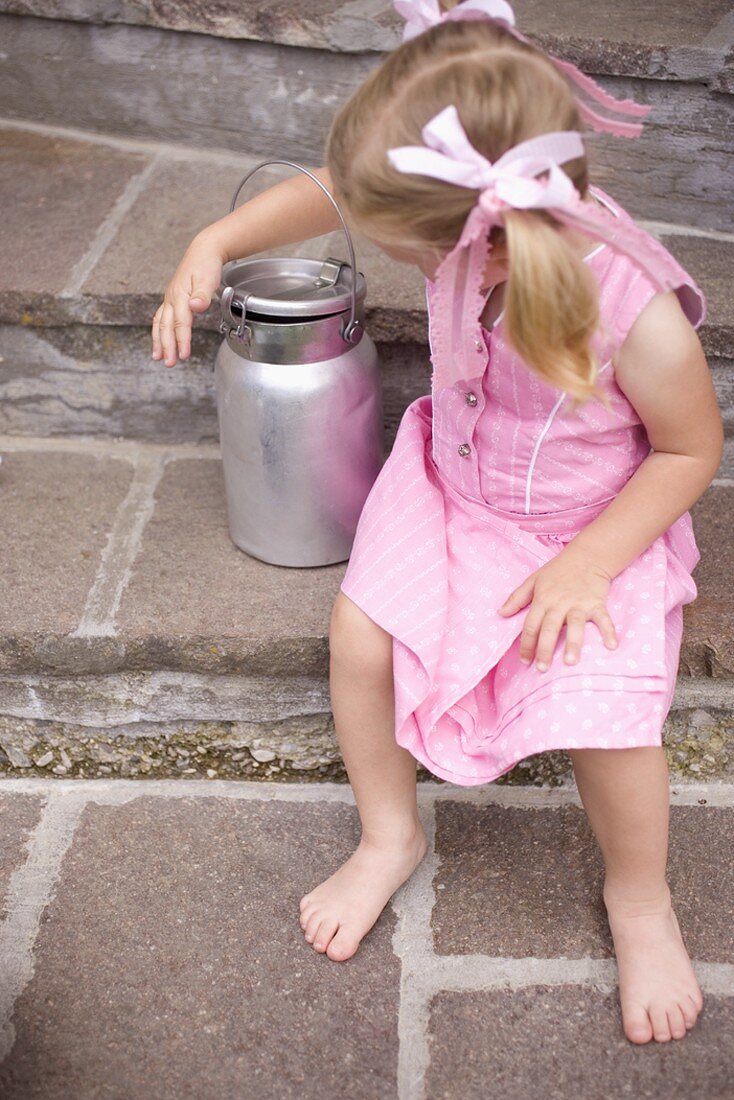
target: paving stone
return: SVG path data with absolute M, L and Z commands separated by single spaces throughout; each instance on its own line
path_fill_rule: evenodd
M 324 676 L 327 668 L 329 614 L 347 563 L 308 569 L 277 567 L 239 551 L 229 538 L 222 468 L 218 458 L 171 460 L 155 493 L 155 505 L 117 615 L 118 636 L 67 637 L 78 623 L 116 508 L 130 484 L 131 467 L 120 459 L 69 452 L 7 452 L 0 466 L 8 525 L 7 574 L 13 582 L 0 614 L 0 668 L 7 672 L 108 672 L 162 668 L 272 676 Z M 694 527 L 703 558 L 695 573 L 700 595 L 684 609 L 685 628 L 680 666 L 681 676 L 728 679 L 734 671 L 730 621 L 734 596 L 727 554 L 729 521 L 734 495 L 727 486 L 711 486 L 693 509 Z M 417 387 L 418 356 L 401 381 L 402 367 L 389 377 L 386 446 L 391 448 L 399 418 L 398 405 L 414 395 L 401 387 Z
M 552 6 L 541 0 L 523 0 L 521 10 L 517 8 L 518 21 L 528 33 L 557 35 L 566 38 L 581 34 L 605 40 L 606 43 L 625 42 L 631 45 L 680 46 L 703 45 L 714 40 L 720 31 L 716 30 L 730 11 L 727 0 L 695 0 L 687 4 L 671 4 L 663 20 L 655 4 L 642 8 L 632 0 L 619 0 L 612 5 L 585 6 L 577 0 L 556 0 Z
M 240 164 L 176 161 L 165 162 L 155 171 L 148 184 L 123 220 L 113 241 L 85 283 L 83 293 L 102 299 L 139 295 L 143 304 L 152 295 L 160 301 L 165 288 L 190 242 L 201 229 L 229 213 L 231 198 L 242 177 L 263 158 L 252 158 Z M 240 203 L 293 173 L 264 168 L 256 174 L 241 194 Z M 127 308 L 134 308 L 135 303 L 127 300 Z
M 443 801 L 437 803 L 437 851 L 441 862 L 436 879 L 436 903 L 432 920 L 436 951 L 440 954 L 484 954 L 503 957 L 602 957 L 614 954 L 601 897 L 603 878 L 601 858 L 582 809 L 572 805 L 550 809 L 530 809 Z M 734 871 L 730 855 L 734 841 L 734 810 L 673 806 L 671 812 L 669 880 L 684 937 L 692 957 L 701 961 L 734 962 Z
M 0 1070 L 2 1100 L 86 1100 L 107 1095 L 143 1100 L 186 1097 L 261 1100 L 277 1098 L 372 1100 L 396 1095 L 399 963 L 390 946 L 395 917 L 387 909 L 354 957 L 341 965 L 315 953 L 305 942 L 298 921 L 298 899 L 339 865 L 359 839 L 356 810 L 344 805 L 143 797 L 119 807 L 86 806 L 38 935 L 34 977 L 15 1005 L 16 1044 Z
M 11 129 L 3 131 L 0 161 L 0 199 L 3 209 L 13 214 L 5 217 L 0 252 L 0 305 L 2 311 L 16 319 L 30 303 L 35 313 L 43 313 L 45 296 L 58 294 L 65 287 L 74 266 L 85 254 L 97 229 L 108 214 L 131 177 L 140 172 L 146 161 L 144 156 L 99 144 Z
M 140 552 L 121 603 L 117 621 L 119 630 L 127 636 L 153 634 L 171 638 L 188 636 L 195 645 L 200 638 L 217 639 L 237 638 L 240 645 L 253 644 L 270 654 L 269 675 L 311 671 L 292 667 L 295 657 L 315 641 L 320 651 L 326 643 L 331 608 L 347 563 L 303 569 L 274 566 L 239 550 L 229 538 L 222 467 L 220 461 L 188 459 L 170 462 L 157 489 L 155 511 L 146 528 Z
M 733 1082 L 731 1052 L 734 1041 L 734 999 L 708 996 L 696 1026 L 683 1040 L 637 1046 L 624 1039 L 616 993 L 603 995 L 594 990 L 568 986 L 539 988 L 464 993 L 442 992 L 433 1000 L 430 1027 L 430 1061 L 425 1100 L 485 1100 L 489 1097 L 522 1100 L 541 1095 L 547 1100 L 569 1100 L 572 1096 L 590 1100 L 718 1100 L 731 1100 Z
M 244 175 L 263 158 L 253 157 L 236 164 L 169 162 L 158 169 L 121 224 L 118 233 L 82 288 L 83 294 L 94 300 L 95 308 L 107 324 L 129 323 L 133 319 L 152 318 L 168 283 L 190 241 L 201 229 L 229 213 L 232 196 Z M 414 338 L 417 325 L 423 323 L 421 338 L 425 339 L 425 281 L 417 268 L 394 261 L 361 234 L 353 233 L 358 268 L 367 276 L 367 329 L 375 340 L 404 341 Z M 328 256 L 349 257 L 343 233 L 339 231 L 306 241 L 267 251 L 267 256 L 300 255 L 321 259 Z M 239 205 L 280 180 L 294 176 L 293 170 L 265 167 L 242 188 Z M 195 328 L 218 329 L 221 314 L 215 302 L 206 315 L 196 317 Z
M 3 598 L 0 607 L 0 633 L 5 635 L 63 633 L 75 629 L 83 612 L 86 596 L 93 582 L 115 513 L 129 487 L 133 471 L 129 463 L 106 457 L 60 452 L 5 452 L 0 467 L 0 484 L 3 502 Z
M 2 843 L 0 847 L 0 921 L 7 916 L 7 891 L 10 878 L 14 871 L 26 861 L 28 853 L 25 845 L 31 832 L 39 822 L 43 801 L 40 796 L 11 793 L 1 793 L 0 798 L 0 821 L 2 825 Z M 6 755 L 2 741 L 0 741 L 0 756 Z
M 130 320 L 148 310 L 151 317 L 169 280 L 190 241 L 203 227 L 228 214 L 232 196 L 243 177 L 262 158 L 248 158 L 239 164 L 221 166 L 208 163 L 170 163 L 159 169 L 122 223 L 116 237 L 87 280 L 82 292 L 94 298 L 107 323 Z M 352 232 L 358 269 L 366 275 L 368 296 L 367 327 L 374 340 L 404 341 L 414 335 L 417 323 L 425 323 L 425 281 L 417 268 L 395 262 L 360 233 Z M 301 255 L 323 260 L 326 256 L 348 257 L 344 233 L 337 231 L 314 239 L 266 251 L 268 256 Z M 292 170 L 265 167 L 252 177 L 240 194 L 239 205 L 280 180 L 294 175 Z M 206 314 L 196 318 L 195 328 L 218 329 L 220 314 L 216 302 Z
M 698 592 L 695 600 L 684 608 L 684 639 L 681 655 L 681 670 L 690 675 L 707 675 L 717 677 L 730 677 L 734 672 L 734 640 L 732 636 L 732 608 L 734 604 L 734 546 L 731 539 L 732 523 L 730 510 L 734 503 L 731 487 L 711 485 L 690 510 L 696 539 L 701 551 L 701 559 L 693 573 Z

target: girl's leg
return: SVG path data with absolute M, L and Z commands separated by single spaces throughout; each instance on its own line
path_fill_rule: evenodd
M 300 922 L 308 942 L 317 950 L 338 961 L 351 957 L 393 893 L 411 874 L 426 852 L 426 838 L 416 810 L 416 759 L 394 740 L 394 692 L 392 666 L 392 638 L 340 590 L 332 611 L 330 630 L 330 692 L 337 736 L 361 820 L 362 835 L 357 849 L 338 871 L 302 898 Z
M 702 996 L 673 911 L 666 876 L 669 810 L 668 768 L 663 749 L 654 746 L 628 749 L 584 749 L 571 752 L 578 789 L 590 822 L 602 850 L 606 870 L 604 896 L 618 964 L 624 1030 L 628 1039 L 636 1043 L 682 1038 L 688 1028 L 692 1027 L 702 1006 Z

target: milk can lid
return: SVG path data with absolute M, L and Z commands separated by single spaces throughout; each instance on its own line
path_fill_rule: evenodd
M 224 266 L 219 294 L 228 286 L 234 287 L 233 305 L 245 303 L 246 313 L 283 318 L 302 318 L 322 316 L 341 312 L 350 308 L 352 281 L 352 269 L 347 262 L 330 258 L 325 261 L 295 257 L 267 257 L 232 261 Z M 366 291 L 365 277 L 358 271 L 356 291 L 357 300 L 363 299 Z

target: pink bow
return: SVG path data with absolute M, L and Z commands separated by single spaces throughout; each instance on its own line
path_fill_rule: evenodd
M 394 0 L 394 8 L 406 21 L 403 40 L 408 40 L 440 22 L 467 19 L 481 19 L 485 18 L 502 20 L 514 26 L 515 20 L 514 13 L 509 3 L 504 0 L 464 0 L 446 13 L 441 11 L 439 0 Z
M 583 136 L 577 131 L 550 132 L 517 144 L 491 163 L 470 143 L 455 106 L 450 104 L 427 123 L 420 131 L 427 145 L 395 147 L 386 153 L 396 171 L 432 176 L 460 186 L 481 190 L 478 200 L 470 211 L 458 241 L 437 267 L 432 288 L 432 314 L 438 319 L 432 330 L 433 391 L 475 377 L 483 371 L 486 355 L 480 319 L 483 303 L 481 288 L 489 249 L 489 227 L 503 223 L 505 209 L 548 209 L 558 221 L 626 255 L 663 291 L 681 285 L 679 265 L 661 244 L 642 232 L 629 217 L 617 217 L 591 202 L 584 201 L 569 176 L 560 168 L 558 163 L 584 155 Z M 550 172 L 545 181 L 533 178 L 541 171 Z
M 442 12 L 438 0 L 394 0 L 394 8 L 406 21 L 403 39 L 407 40 L 444 21 L 477 20 L 484 19 L 501 22 L 516 39 L 530 45 L 530 41 L 516 29 L 513 9 L 506 0 L 464 0 L 449 11 Z M 608 110 L 635 117 L 645 117 L 650 111 L 652 106 L 640 104 L 630 99 L 618 100 L 605 91 L 589 76 L 583 73 L 572 63 L 548 54 L 549 59 L 575 84 L 579 90 Z M 584 121 L 597 131 L 604 131 L 631 138 L 638 137 L 642 131 L 642 124 L 608 118 L 598 113 L 577 95 L 578 108 Z
M 479 200 L 488 225 L 502 223 L 502 210 L 507 206 L 524 209 L 566 206 L 577 192 L 570 177 L 559 167 L 558 163 L 583 156 L 585 151 L 582 136 L 578 131 L 554 131 L 522 142 L 508 150 L 493 164 L 472 146 L 461 123 L 456 107 L 450 104 L 426 124 L 421 131 L 425 146 L 398 146 L 387 152 L 390 163 L 399 171 L 432 176 L 458 185 L 482 190 Z M 538 172 L 550 170 L 549 180 L 543 182 L 534 178 Z

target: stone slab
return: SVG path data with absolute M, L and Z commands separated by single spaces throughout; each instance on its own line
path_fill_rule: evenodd
M 7 893 L 10 879 L 14 871 L 26 861 L 28 853 L 26 845 L 32 831 L 40 819 L 44 800 L 40 796 L 2 792 L 0 796 L 0 820 L 2 824 L 2 843 L 0 847 L 0 922 L 8 916 L 8 898 Z M 0 733 L 0 762 L 8 761 L 8 756 Z M 11 753 L 20 763 L 20 758 L 11 748 Z
M 101 28 L 77 22 L 64 22 L 62 36 L 54 20 L 0 16 L 7 52 L 4 109 L 8 118 L 117 134 L 129 138 L 178 143 L 201 149 L 218 149 L 253 156 L 284 156 L 310 164 L 321 163 L 327 132 L 336 111 L 380 61 L 380 53 L 345 53 L 253 41 L 243 41 L 122 24 Z M 734 199 L 729 135 L 732 123 L 732 100 L 718 84 L 730 79 L 720 75 L 724 53 L 717 51 L 705 78 L 661 80 L 601 75 L 598 82 L 619 99 L 630 96 L 654 108 L 641 140 L 621 143 L 611 135 L 588 135 L 596 177 L 636 216 L 729 231 L 728 211 Z M 659 49 L 640 68 L 666 68 Z M 71 70 L 84 70 L 84 80 L 69 82 L 65 75 Z M 23 76 L 32 68 L 35 77 L 31 89 Z M 617 58 L 638 52 L 624 45 Z M 242 92 L 242 72 L 247 72 L 247 92 Z M 718 86 L 714 93 L 705 85 L 708 78 Z M 563 48 L 575 60 L 573 49 Z
M 720 476 L 729 479 L 734 479 L 734 439 L 731 434 L 726 436 L 724 446 L 724 453 L 720 468 L 721 472 Z
M 698 590 L 697 598 L 684 608 L 684 623 L 685 639 L 681 655 L 681 670 L 689 675 L 731 676 L 734 671 L 734 640 L 732 636 L 732 608 L 734 604 L 734 545 L 731 538 L 732 524 L 728 511 L 732 502 L 731 487 L 711 485 L 690 510 L 696 540 L 701 552 L 701 560 L 692 574 Z
M 426 1100 L 489 1100 L 527 1100 L 541 1094 L 545 1100 L 565 1100 L 579 1096 L 587 1100 L 633 1100 L 729 1100 L 732 1093 L 732 1046 L 734 1042 L 734 999 L 708 996 L 696 1027 L 681 1041 L 637 1046 L 624 1039 L 616 993 L 603 995 L 590 988 L 540 986 L 529 989 L 461 993 L 443 992 L 433 999 L 430 1024 L 430 1065 L 427 1076 Z
M 170 458 L 155 492 L 153 516 L 148 521 L 117 615 L 117 635 L 69 636 L 78 624 L 117 507 L 130 484 L 131 466 L 110 447 L 107 452 L 7 451 L 0 469 L 9 524 L 7 576 L 14 581 L 0 613 L 0 667 L 5 673 L 107 675 L 120 672 L 167 670 L 274 677 L 289 676 L 325 677 L 328 665 L 329 614 L 347 563 L 300 569 L 271 565 L 243 552 L 229 539 L 222 467 L 218 457 Z M 681 676 L 727 680 L 734 672 L 730 618 L 734 597 L 727 555 L 729 519 L 734 500 L 730 486 L 710 486 L 694 509 L 694 528 L 703 557 L 694 575 L 700 591 L 695 601 L 684 608 L 684 635 L 680 665 Z M 702 700 L 701 705 L 728 709 L 727 701 Z M 685 740 L 689 724 L 685 719 L 679 733 Z M 684 710 L 698 704 L 680 700 Z M 397 415 L 389 426 L 391 435 L 396 427 Z M 148 687 L 140 696 L 151 699 Z
M 437 833 L 436 846 L 440 861 L 432 922 L 436 952 L 443 955 L 480 954 L 505 957 L 605 957 L 614 954 L 601 897 L 604 865 L 582 808 L 570 805 L 551 809 L 531 809 L 441 801 L 436 805 Z M 671 807 L 669 879 L 681 928 L 692 957 L 700 961 L 734 962 L 734 872 L 730 855 L 734 841 L 734 811 L 717 807 Z
M 0 775 L 16 777 L 34 775 L 74 777 L 82 780 L 92 778 L 172 778 L 304 781 L 310 780 L 346 782 L 347 778 L 327 702 L 318 713 L 307 693 L 302 693 L 299 707 L 284 705 L 280 714 L 264 722 L 242 717 L 238 720 L 216 721 L 156 719 L 121 723 L 113 726 L 102 721 L 68 722 L 0 717 Z M 261 690 L 261 701 L 269 702 L 274 710 L 281 701 L 278 681 L 271 680 Z M 297 689 L 298 679 L 285 681 L 283 687 Z M 319 685 L 326 697 L 327 684 Z M 212 694 L 221 686 L 214 683 Z
M 142 544 L 116 618 L 119 631 L 127 637 L 155 634 L 163 638 L 186 636 L 211 639 L 244 638 L 271 650 L 271 675 L 297 671 L 291 666 L 295 648 L 314 639 L 325 645 L 331 608 L 347 563 L 301 569 L 275 566 L 255 558 L 236 547 L 229 536 L 222 465 L 217 461 L 185 459 L 169 462 L 156 492 L 156 507 L 144 533 Z M 279 664 L 279 646 L 283 642 L 287 648 Z
M 298 924 L 299 898 L 339 866 L 359 840 L 357 812 L 349 805 L 246 802 L 227 799 L 162 799 L 143 796 L 121 807 L 86 806 L 35 944 L 35 976 L 14 1007 L 15 1046 L 0 1069 L 2 1100 L 61 1100 L 124 1095 L 126 1100 L 149 1100 L 152 1086 L 157 1098 L 221 1096 L 222 1100 L 296 1098 L 368 1100 L 396 1095 L 399 963 L 390 946 L 395 917 L 388 908 L 354 957 L 341 965 L 312 951 Z
M 257 677 L 192 674 L 134 673 L 98 677 L 50 675 L 0 676 L 0 742 L 9 760 L 0 759 L 0 773 L 10 775 L 72 775 L 76 777 L 137 776 L 250 779 L 257 778 L 347 780 L 334 729 L 326 673 L 312 679 L 297 676 Z M 734 720 L 731 707 L 718 709 L 711 705 L 711 682 L 699 684 L 706 704 L 693 709 L 673 704 L 663 734 L 672 779 L 679 781 L 734 780 Z M 561 751 L 532 755 L 498 780 L 498 784 L 557 786 L 573 776 L 569 756 Z M 436 780 L 430 773 L 419 767 L 419 778 Z
M 204 35 L 174 33 L 156 28 L 127 25 L 91 26 L 80 23 L 0 15 L 0 30 L 7 53 L 3 98 L 5 116 L 94 131 L 101 131 L 252 156 L 283 156 L 314 164 L 322 153 L 327 119 L 379 61 L 379 54 L 339 54 L 296 47 L 287 49 L 266 42 L 241 42 Z M 84 80 L 68 81 L 68 71 L 83 69 Z M 32 88 L 21 76 L 35 65 Z
M 233 192 L 247 170 L 263 159 L 260 154 L 223 160 L 219 157 L 187 159 L 166 155 L 161 160 L 77 294 L 62 294 L 71 266 L 90 247 L 97 226 L 123 185 L 145 162 L 144 154 L 123 152 L 114 145 L 79 142 L 12 129 L 5 131 L 7 172 L 5 205 L 19 215 L 10 219 L 10 225 L 27 223 L 29 202 L 45 213 L 44 232 L 49 248 L 29 253 L 26 238 L 9 233 L 4 253 L 5 286 L 0 285 L 0 320 L 42 331 L 53 326 L 70 327 L 75 331 L 64 340 L 63 356 L 85 358 L 85 339 L 77 330 L 90 326 L 143 326 L 147 331 L 165 288 L 190 240 L 201 228 L 227 213 Z M 355 234 L 358 265 L 367 278 L 367 327 L 377 342 L 426 344 L 425 282 L 416 268 L 393 261 L 360 234 Z M 662 242 L 698 280 L 708 299 L 709 314 L 700 334 L 706 353 L 716 360 L 734 356 L 734 306 L 730 288 L 734 246 L 731 241 L 659 231 Z M 625 174 L 594 137 L 590 150 L 595 178 L 624 204 Z M 333 233 L 275 251 L 319 257 L 347 255 L 341 233 Z M 44 182 L 19 193 L 15 182 L 19 173 L 28 175 L 31 166 L 40 179 L 59 178 L 59 200 L 48 207 L 48 185 Z M 264 169 L 247 184 L 241 201 L 292 172 L 281 168 Z M 635 172 L 649 174 L 657 153 L 644 147 L 647 137 L 628 152 L 638 159 Z M 195 330 L 218 331 L 219 318 L 217 304 L 195 321 Z M 718 143 L 710 117 L 696 122 L 709 153 Z M 109 411 L 116 412 L 116 388 L 98 378 L 96 402 L 107 396 Z M 663 201 L 654 201 L 647 212 L 657 225 L 671 214 Z M 709 173 L 696 186 L 703 197 L 716 191 L 716 180 Z M 670 154 L 676 137 L 665 147 L 661 170 L 671 171 L 678 160 Z M 665 184 L 668 195 L 683 194 L 684 184 L 677 175 Z M 726 210 L 725 194 L 715 192 L 719 210 Z M 670 119 L 682 131 L 686 123 L 671 112 Z
M 85 255 L 98 228 L 110 212 L 129 180 L 141 171 L 147 161 L 143 155 L 92 143 L 8 128 L 2 134 L 0 161 L 0 201 L 5 212 L 0 252 L 0 301 L 4 315 L 23 321 L 23 313 L 32 301 L 35 312 L 42 312 L 45 300 L 62 292 L 76 263 Z
M 156 511 L 146 530 L 143 547 L 119 610 L 118 625 L 123 635 L 171 634 L 180 636 L 194 632 L 219 639 L 250 634 L 262 641 L 293 636 L 292 606 L 299 607 L 298 637 L 322 637 L 327 630 L 330 607 L 346 567 L 342 564 L 311 569 L 286 569 L 265 564 L 235 548 L 227 532 L 223 476 L 219 463 L 188 460 L 169 464 L 158 490 Z M 724 567 L 727 541 L 723 536 L 734 501 L 731 488 L 711 486 L 696 505 L 694 527 L 703 557 L 696 573 L 700 596 L 684 609 L 684 616 L 700 603 L 693 618 L 698 630 L 690 637 L 685 630 L 680 666 L 687 675 L 734 675 L 730 614 L 734 599 L 731 583 L 734 570 Z
M 0 381 L 0 434 L 50 437 L 64 435 L 148 440 L 153 443 L 197 443 L 218 441 L 218 431 L 213 366 L 221 338 L 213 332 L 197 331 L 188 361 L 170 369 L 151 359 L 150 327 L 72 324 L 45 328 L 7 325 L 0 327 L 3 360 Z
M 113 241 L 84 284 L 81 293 L 107 325 L 152 318 L 167 285 L 190 241 L 201 229 L 228 214 L 232 197 L 243 176 L 263 158 L 252 157 L 233 164 L 214 164 L 206 160 L 189 163 L 171 160 L 161 164 L 122 222 Z M 405 343 L 415 338 L 416 322 L 423 323 L 419 338 L 425 342 L 425 280 L 416 267 L 395 262 L 361 234 L 352 231 L 358 269 L 365 274 L 368 289 L 367 328 L 375 340 Z M 339 231 L 253 255 L 300 255 L 321 259 L 332 256 L 349 258 L 343 233 Z M 282 179 L 294 176 L 293 170 L 279 167 L 261 169 L 240 193 L 239 205 Z M 205 315 L 196 318 L 195 329 L 218 329 L 220 314 L 216 302 Z
M 57 452 L 10 452 L 3 453 L 0 476 L 3 505 L 3 598 L 0 604 L 0 633 L 6 637 L 19 633 L 42 636 L 48 632 L 65 634 L 78 626 L 88 593 L 95 578 L 117 508 L 127 493 L 132 477 L 131 464 L 104 456 Z
M 186 161 L 166 160 L 159 163 L 147 185 L 122 221 L 116 236 L 82 288 L 83 293 L 102 300 L 134 294 L 141 296 L 141 302 L 147 302 L 149 295 L 160 297 L 190 242 L 201 229 L 229 213 L 232 196 L 245 173 L 261 159 L 253 157 L 240 163 L 220 163 L 215 166 L 205 160 Z M 284 169 L 262 168 L 241 192 L 240 204 L 283 179 L 295 174 Z
M 214 386 L 213 364 L 222 337 L 213 331 L 195 325 L 190 359 L 169 369 L 150 359 L 150 330 L 141 326 L 73 325 L 37 328 L 8 325 L 0 327 L 3 361 L 0 379 L 0 434 L 41 436 L 75 435 L 136 439 L 157 443 L 217 442 L 219 437 Z M 378 343 L 387 446 L 392 447 L 400 418 L 409 403 L 430 390 L 430 359 L 427 344 L 395 342 Z M 717 477 L 734 477 L 734 360 L 707 356 L 726 430 L 730 438 Z M 425 314 L 403 313 L 406 337 L 422 323 L 425 338 Z
M 53 328 L 0 326 L 3 360 L 0 378 L 0 434 L 42 436 L 71 435 L 102 438 L 121 437 L 159 443 L 218 443 L 219 437 L 213 367 L 221 336 L 198 326 L 194 331 L 191 357 L 172 368 L 151 360 L 150 330 L 141 326 L 98 326 L 75 324 Z M 410 402 L 430 390 L 430 367 L 428 347 L 419 344 L 377 344 L 381 370 L 386 447 L 391 449 L 401 416 Z M 734 393 L 731 403 L 734 418 Z
M 700 0 L 696 3 L 673 5 L 666 18 L 661 20 L 654 6 L 642 9 L 632 0 L 590 7 L 581 0 L 563 0 L 550 6 L 542 0 L 525 0 L 518 14 L 523 32 L 547 48 L 563 54 L 570 49 L 583 55 L 579 61 L 589 71 L 643 73 L 659 79 L 674 75 L 713 77 L 716 65 L 734 36 L 727 17 L 730 10 L 727 0 Z M 390 50 L 401 41 L 403 22 L 388 0 L 377 0 L 367 4 L 345 4 L 339 0 L 314 0 L 305 7 L 291 0 L 272 0 L 266 7 L 254 0 L 245 0 L 234 9 L 223 0 L 185 0 L 181 3 L 163 4 L 147 0 L 32 0 L 2 0 L 1 11 L 59 19 L 107 23 L 121 22 L 231 38 L 249 38 L 281 44 L 342 51 Z
M 709 356 L 708 360 L 725 429 L 730 447 L 734 434 L 734 360 L 726 360 L 716 359 Z M 716 477 L 732 477 L 732 466 L 729 462 L 730 455 L 725 453 L 722 459 L 720 470 Z

